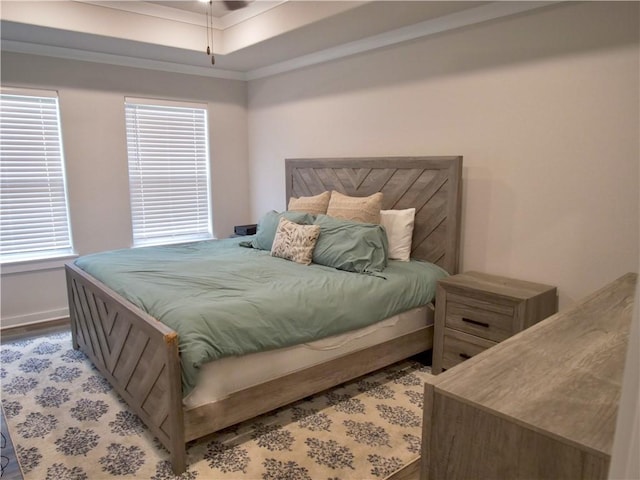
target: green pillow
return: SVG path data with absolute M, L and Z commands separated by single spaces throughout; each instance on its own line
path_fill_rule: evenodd
M 251 245 L 254 249 L 266 250 L 271 251 L 273 243 L 278 226 L 281 217 L 298 224 L 309 225 L 313 224 L 314 216 L 305 212 L 289 211 L 279 213 L 275 211 L 269 211 L 258 222 L 256 234 Z
M 380 272 L 387 267 L 388 242 L 385 230 L 382 226 L 375 224 L 370 224 L 340 219 L 324 215 L 318 215 L 313 223 L 320 226 L 320 234 L 313 253 L 313 263 L 320 264 L 342 270 L 360 273 L 367 273 Z

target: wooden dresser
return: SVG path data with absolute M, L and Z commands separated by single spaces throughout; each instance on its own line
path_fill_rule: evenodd
M 629 333 L 637 275 L 631 272 L 594 293 L 581 302 L 523 331 L 456 367 L 430 379 L 425 387 L 421 479 L 607 479 Z
M 553 286 L 471 271 L 449 277 L 438 282 L 436 298 L 436 308 L 432 373 L 438 374 L 468 359 L 557 312 L 557 289 Z

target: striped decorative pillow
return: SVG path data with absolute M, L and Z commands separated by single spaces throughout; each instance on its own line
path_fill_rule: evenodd
M 365 223 L 380 224 L 380 212 L 382 205 L 383 194 L 379 192 L 367 197 L 353 197 L 342 194 L 336 191 L 332 191 L 331 196 L 326 214 L 331 217 Z
M 328 190 L 318 195 L 306 197 L 290 197 L 287 210 L 290 211 L 299 211 L 308 213 L 313 215 L 322 214 L 326 214 L 331 194 Z

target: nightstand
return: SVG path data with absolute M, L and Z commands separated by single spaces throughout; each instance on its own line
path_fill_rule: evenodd
M 252 235 L 256 234 L 257 230 L 257 224 L 248 224 L 246 225 L 240 225 L 234 226 L 234 233 L 228 238 L 234 238 L 242 236 Z
M 557 312 L 557 288 L 552 286 L 477 272 L 465 272 L 439 281 L 437 286 L 432 373 L 437 374 L 464 361 Z

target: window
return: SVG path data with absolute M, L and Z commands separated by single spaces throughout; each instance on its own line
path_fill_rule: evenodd
M 134 245 L 163 244 L 211 238 L 209 198 L 208 148 L 207 135 L 207 106 L 127 98 L 125 102 L 128 157 Z
M 60 256 L 72 253 L 71 237 L 68 216 L 62 145 L 57 93 L 49 92 L 3 89 L 0 93 L 0 257 L 3 263 L 7 262 Z

